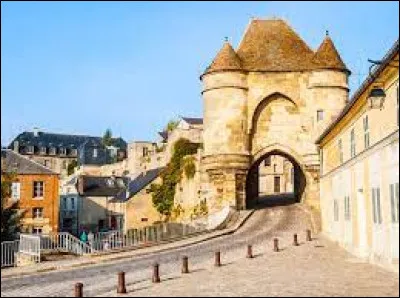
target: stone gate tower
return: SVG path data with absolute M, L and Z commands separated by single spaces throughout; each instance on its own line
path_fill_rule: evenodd
M 203 86 L 204 114 L 204 154 L 203 163 L 209 178 L 213 195 L 212 206 L 217 207 L 229 204 L 239 209 L 246 208 L 246 202 L 252 194 L 252 171 L 269 154 L 280 154 L 290 159 L 302 174 L 303 179 L 298 179 L 297 183 L 302 190 L 299 194 L 299 199 L 318 208 L 319 194 L 318 180 L 320 159 L 315 141 L 320 132 L 336 117 L 345 105 L 348 98 L 348 71 L 328 34 L 315 52 L 282 20 L 251 20 L 237 51 L 226 41 L 220 51 L 201 77 Z

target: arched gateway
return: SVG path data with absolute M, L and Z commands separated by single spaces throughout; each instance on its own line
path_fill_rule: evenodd
M 271 155 L 280 155 L 286 158 L 292 163 L 296 173 L 294 185 L 297 200 L 319 207 L 319 192 L 318 181 L 320 160 L 315 140 L 344 106 L 348 97 L 348 88 L 347 81 L 349 72 L 340 57 L 331 39 L 327 36 L 317 51 L 310 49 L 304 41 L 282 20 L 252 20 L 236 52 L 227 41 L 221 50 L 202 76 L 204 108 L 204 151 L 203 164 L 208 175 L 213 195 L 212 204 L 216 207 L 229 204 L 239 209 L 247 208 L 258 189 L 255 183 L 256 170 L 262 160 Z

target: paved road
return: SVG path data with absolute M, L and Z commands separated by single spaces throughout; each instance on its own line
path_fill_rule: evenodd
M 127 283 L 129 288 L 135 288 L 134 295 L 174 295 L 176 290 L 172 291 L 174 285 L 181 290 L 185 288 L 179 285 L 181 258 L 184 254 L 188 256 L 193 278 L 197 274 L 200 279 L 193 282 L 206 288 L 207 284 L 206 278 L 210 275 L 207 270 L 213 267 L 215 250 L 221 250 L 223 263 L 229 266 L 233 266 L 237 263 L 243 262 L 247 244 L 253 243 L 255 254 L 272 254 L 272 238 L 278 237 L 284 253 L 287 248 L 291 247 L 293 233 L 298 233 L 300 242 L 306 246 L 304 242 L 305 230 L 311 226 L 308 219 L 300 207 L 296 205 L 278 206 L 257 210 L 254 214 L 239 231 L 234 234 L 221 237 L 199 244 L 155 255 L 125 260 L 78 269 L 3 280 L 1 284 L 1 297 L 22 296 L 44 296 L 63 297 L 72 295 L 75 282 L 83 282 L 85 296 L 109 296 L 115 292 L 116 274 L 119 270 L 127 272 Z M 152 273 L 152 265 L 154 261 L 159 262 L 161 275 L 164 285 L 159 288 L 161 292 L 155 292 L 149 280 Z M 198 291 L 194 290 L 180 293 L 180 294 L 195 295 L 214 295 L 216 292 L 204 290 Z M 170 291 L 164 288 L 167 282 L 173 284 L 169 287 Z M 231 280 L 226 276 L 221 276 L 222 280 Z M 280 265 L 283 272 L 286 266 Z M 235 291 L 236 296 L 242 294 Z M 228 270 L 223 267 L 221 271 Z M 249 270 L 247 267 L 242 270 Z

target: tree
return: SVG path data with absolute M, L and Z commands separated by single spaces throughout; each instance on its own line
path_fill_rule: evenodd
M 107 146 L 111 146 L 113 143 L 112 137 L 112 133 L 111 129 L 108 128 L 105 132 L 103 136 L 102 141 L 103 145 Z
M 20 224 L 23 214 L 20 214 L 18 208 L 18 202 L 10 202 L 9 198 L 11 194 L 11 187 L 14 175 L 7 173 L 3 173 L 1 181 L 1 242 L 15 240 L 16 235 L 20 232 L 21 224 Z
M 167 125 L 166 129 L 165 129 L 167 132 L 171 132 L 172 131 L 178 126 L 179 122 L 179 121 L 174 120 L 170 120 Z
M 75 159 L 71 161 L 68 165 L 67 170 L 67 174 L 70 175 L 74 173 L 74 170 L 77 166 L 78 165 L 77 160 L 76 161 Z

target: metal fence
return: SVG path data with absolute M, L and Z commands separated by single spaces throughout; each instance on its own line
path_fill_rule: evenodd
M 54 252 L 62 252 L 71 253 L 77 255 L 83 255 L 125 248 L 132 248 L 150 245 L 154 245 L 166 242 L 173 241 L 192 236 L 207 231 L 205 225 L 192 226 L 176 223 L 164 223 L 137 229 L 133 229 L 125 233 L 118 231 L 101 232 L 95 234 L 89 233 L 87 242 L 84 242 L 70 234 L 66 232 L 36 235 L 28 234 L 20 234 L 20 241 L 10 241 L 1 243 L 1 267 L 8 267 L 17 265 L 17 257 L 25 258 L 25 261 L 39 263 L 43 254 Z
M 5 241 L 1 243 L 1 268 L 7 267 L 11 267 L 16 265 L 16 254 L 19 250 L 19 241 L 17 240 L 15 241 Z
M 205 226 L 199 226 L 195 227 L 176 223 L 167 223 L 163 224 L 151 226 L 138 229 L 133 229 L 124 234 L 123 232 L 119 231 L 100 232 L 95 234 L 89 233 L 88 238 L 88 245 L 93 248 L 93 250 L 98 252 L 116 249 L 139 246 L 152 245 L 166 241 L 171 241 L 194 235 L 206 231 Z
M 36 235 L 22 234 L 20 235 L 19 246 L 19 250 L 18 252 L 22 258 L 23 255 L 27 260 L 29 262 L 33 262 L 37 263 L 40 262 L 41 253 L 40 240 L 40 236 Z

